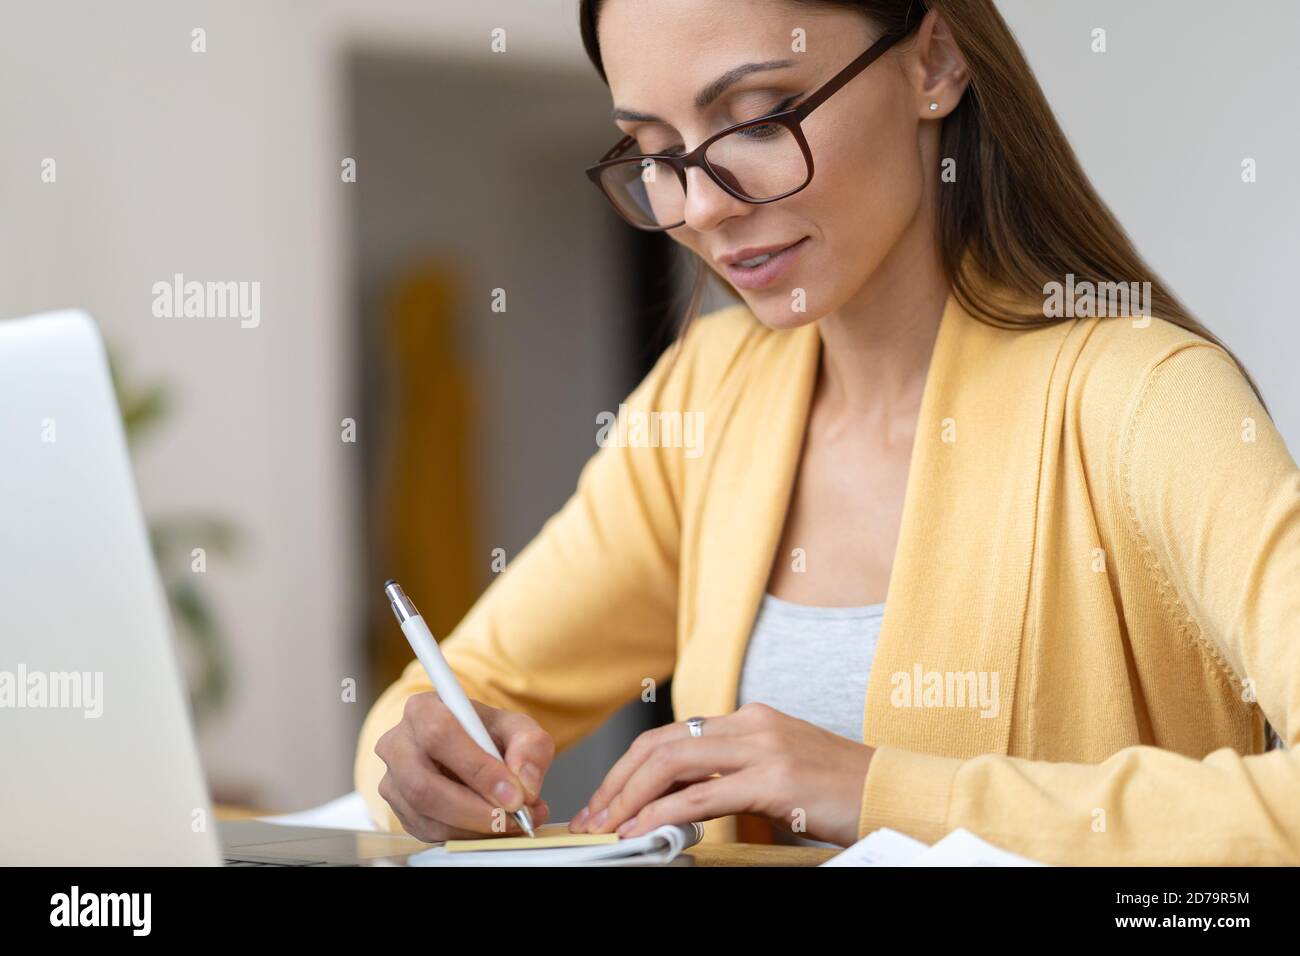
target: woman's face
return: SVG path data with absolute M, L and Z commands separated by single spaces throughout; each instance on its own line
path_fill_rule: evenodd
M 808 187 L 790 197 L 768 204 L 749 204 L 727 194 L 699 168 L 688 169 L 684 224 L 667 233 L 697 254 L 737 290 L 755 316 L 770 328 L 790 328 L 812 322 L 848 303 L 878 269 L 927 202 L 916 90 L 895 56 L 896 46 L 825 101 L 802 125 L 816 168 Z M 811 6 L 776 0 L 604 0 L 598 24 L 600 48 L 615 108 L 658 117 L 660 122 L 616 121 L 621 130 L 635 137 L 642 152 L 686 152 L 720 129 L 799 103 L 869 47 L 880 33 L 861 13 L 829 6 Z M 790 246 L 799 241 L 775 276 L 735 276 L 722 258 L 746 249 Z M 702 109 L 695 106 L 697 92 L 737 66 L 776 61 L 790 65 L 747 73 Z M 799 52 L 796 31 L 802 31 L 804 52 Z

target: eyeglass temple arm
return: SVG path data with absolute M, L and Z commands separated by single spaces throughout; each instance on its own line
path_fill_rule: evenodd
M 904 31 L 885 35 L 880 38 L 862 54 L 845 67 L 798 107 L 798 111 L 801 117 L 806 117 L 823 102 L 887 51 L 893 45 L 912 31 L 913 27 L 909 27 Z
M 626 150 L 635 142 L 635 138 L 629 135 L 626 135 L 605 154 L 601 158 L 598 163 L 607 161 L 616 157 Z

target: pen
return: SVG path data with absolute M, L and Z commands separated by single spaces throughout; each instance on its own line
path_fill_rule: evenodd
M 499 760 L 504 760 L 497 747 L 443 656 L 433 636 L 423 618 L 395 580 L 389 579 L 384 586 L 384 592 L 406 638 L 429 677 L 439 696 L 472 739 L 485 751 Z M 528 837 L 536 837 L 528 807 L 522 806 L 512 814 Z

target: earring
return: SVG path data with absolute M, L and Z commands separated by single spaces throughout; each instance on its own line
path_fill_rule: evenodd
M 929 105 L 929 111 L 937 111 L 939 108 L 939 104 L 936 102 L 931 102 Z

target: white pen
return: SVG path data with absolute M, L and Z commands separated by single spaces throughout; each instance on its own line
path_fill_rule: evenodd
M 415 654 L 423 666 L 439 696 L 471 738 L 485 751 L 499 760 L 504 760 L 496 745 L 445 659 L 427 625 L 413 604 L 396 582 L 391 579 L 384 584 L 384 591 L 403 632 Z M 522 806 L 512 815 L 529 837 L 535 837 L 531 816 L 526 806 Z

